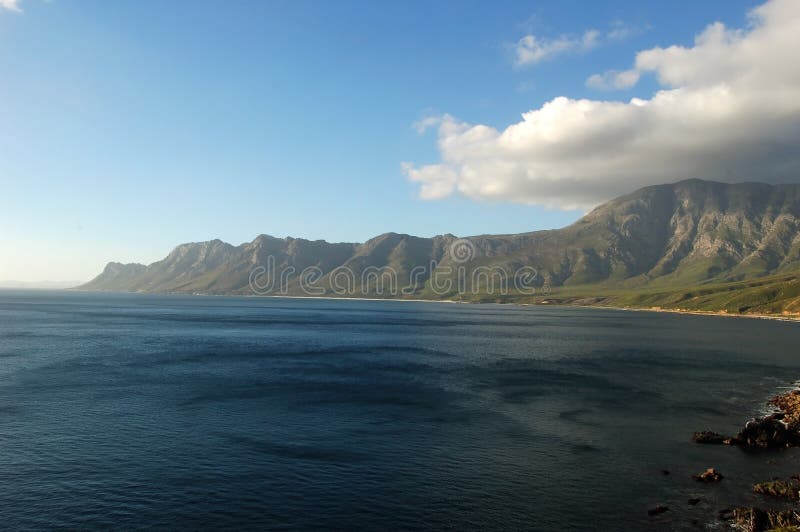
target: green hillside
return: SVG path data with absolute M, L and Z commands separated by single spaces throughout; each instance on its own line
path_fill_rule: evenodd
M 364 243 L 336 243 L 260 235 L 251 242 L 236 246 L 217 240 L 179 245 L 163 260 L 147 265 L 110 263 L 98 277 L 80 288 L 88 290 L 259 295 L 416 298 L 438 300 L 569 303 L 771 314 L 797 311 L 797 275 L 800 271 L 800 185 L 727 184 L 694 179 L 644 188 L 601 205 L 569 227 L 511 235 L 483 235 L 461 238 L 449 234 L 426 238 L 394 233 L 383 234 Z M 523 290 L 516 285 L 516 273 L 535 272 L 526 278 Z M 268 275 L 256 276 L 261 270 L 272 272 L 272 287 Z

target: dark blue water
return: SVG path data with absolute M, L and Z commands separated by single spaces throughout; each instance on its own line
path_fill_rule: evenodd
M 25 529 L 176 528 L 377 529 L 687 529 L 715 524 L 716 510 L 733 503 L 752 502 L 750 482 L 800 471 L 797 449 L 754 456 L 729 447 L 697 446 L 688 441 L 694 429 L 734 432 L 746 418 L 759 413 L 770 395 L 800 378 L 799 323 L 585 309 L 458 305 L 428 303 L 198 297 L 0 291 L 0 527 Z M 698 485 L 689 476 L 713 465 L 727 476 L 718 486 Z M 664 503 L 672 510 L 657 518 L 647 518 L 647 508 Z M 685 503 L 692 495 L 705 498 L 696 508 Z

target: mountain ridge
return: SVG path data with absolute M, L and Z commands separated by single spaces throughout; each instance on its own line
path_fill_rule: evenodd
M 286 295 L 354 295 L 367 297 L 523 301 L 533 293 L 497 294 L 476 284 L 474 275 L 460 287 L 468 292 L 435 290 L 435 280 L 449 269 L 473 274 L 483 267 L 511 273 L 527 267 L 537 272 L 530 288 L 555 290 L 584 288 L 586 293 L 599 290 L 639 290 L 737 282 L 800 271 L 800 184 L 772 185 L 754 182 L 730 184 L 690 178 L 676 183 L 649 186 L 606 202 L 564 228 L 503 235 L 480 235 L 462 238 L 449 234 L 425 237 L 389 232 L 360 243 L 337 243 L 288 237 L 282 239 L 263 234 L 236 247 L 218 239 L 178 245 L 163 259 L 149 265 L 109 263 L 101 274 L 79 289 L 222 294 L 254 294 L 251 274 L 271 260 L 275 272 L 293 271 L 280 292 Z M 394 272 L 404 283 L 402 289 L 387 294 L 373 270 Z M 333 291 L 332 283 L 342 268 L 353 274 L 354 290 L 346 294 Z M 317 274 L 319 285 L 328 287 L 322 292 L 306 293 L 298 276 L 309 268 Z M 467 261 L 452 255 L 452 246 L 460 245 L 468 252 Z M 411 279 L 420 268 L 430 265 L 425 272 Z

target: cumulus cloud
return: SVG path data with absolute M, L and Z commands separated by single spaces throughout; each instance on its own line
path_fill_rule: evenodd
M 10 11 L 21 12 L 19 5 L 19 0 L 0 0 L 0 8 L 5 9 Z
M 796 0 L 771 0 L 752 11 L 746 29 L 731 29 L 718 22 L 710 25 L 697 36 L 693 46 L 658 47 L 637 53 L 633 69 L 601 76 L 597 79 L 622 88 L 636 83 L 641 75 L 654 74 L 662 88 L 649 98 L 613 101 L 559 97 L 523 114 L 521 121 L 500 130 L 487 125 L 467 123 L 446 115 L 439 119 L 438 144 L 441 161 L 430 165 L 403 164 L 405 175 L 420 186 L 421 198 L 435 199 L 458 193 L 471 198 L 536 204 L 567 208 L 585 208 L 637 187 L 692 177 L 730 181 L 783 181 L 800 179 L 800 63 L 794 58 L 800 46 L 800 3 Z

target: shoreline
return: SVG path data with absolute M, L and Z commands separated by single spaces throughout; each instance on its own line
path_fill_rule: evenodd
M 342 300 L 365 301 L 421 302 L 430 303 L 467 304 L 482 304 L 478 302 L 461 301 L 449 299 L 436 300 L 432 299 L 383 298 L 355 297 L 325 296 L 270 295 L 246 294 L 219 294 L 196 292 L 191 293 L 175 292 L 149 292 L 127 291 L 99 290 L 83 290 L 70 288 L 68 289 L 56 289 L 53 291 L 63 291 L 85 293 L 128 294 L 139 295 L 185 296 L 214 297 L 227 297 L 275 299 L 298 299 L 321 300 Z M 518 304 L 516 303 L 494 303 L 497 304 Z
M 746 451 L 762 453 L 785 451 L 800 446 L 800 391 L 797 381 L 781 389 L 766 402 L 769 412 L 747 420 L 737 434 L 729 437 L 706 429 L 693 434 L 692 441 L 703 446 L 718 445 L 738 447 Z M 783 470 L 773 468 L 773 476 L 754 482 L 750 479 L 750 493 L 755 495 L 752 499 L 717 510 L 717 519 L 728 522 L 733 528 L 760 532 L 770 530 L 800 531 L 800 515 L 795 508 L 800 496 L 800 477 Z M 692 478 L 705 483 L 717 483 L 725 477 L 712 467 Z M 761 454 L 761 461 L 772 465 L 775 455 Z
M 800 322 L 800 315 L 754 314 L 735 314 L 724 311 L 712 311 L 677 309 L 658 307 L 638 307 L 603 305 L 588 305 L 553 302 L 494 302 L 466 301 L 447 299 L 393 298 L 324 296 L 272 295 L 244 294 L 217 294 L 197 292 L 192 293 L 170 292 L 144 292 L 101 290 L 84 290 L 73 288 L 53 289 L 53 291 L 66 292 L 151 295 L 186 296 L 260 298 L 288 299 L 378 301 L 461 304 L 468 305 L 483 305 L 490 304 L 523 307 L 552 307 L 606 309 L 623 311 L 664 313 L 714 317 L 740 318 L 769 320 L 795 323 Z
M 769 320 L 789 322 L 800 322 L 800 315 L 753 314 L 734 314 L 723 311 L 710 311 L 662 308 L 656 307 L 647 308 L 585 305 L 561 305 L 568 306 L 590 308 L 604 308 L 627 311 L 679 314 L 703 316 L 710 316 L 734 318 L 743 318 Z

